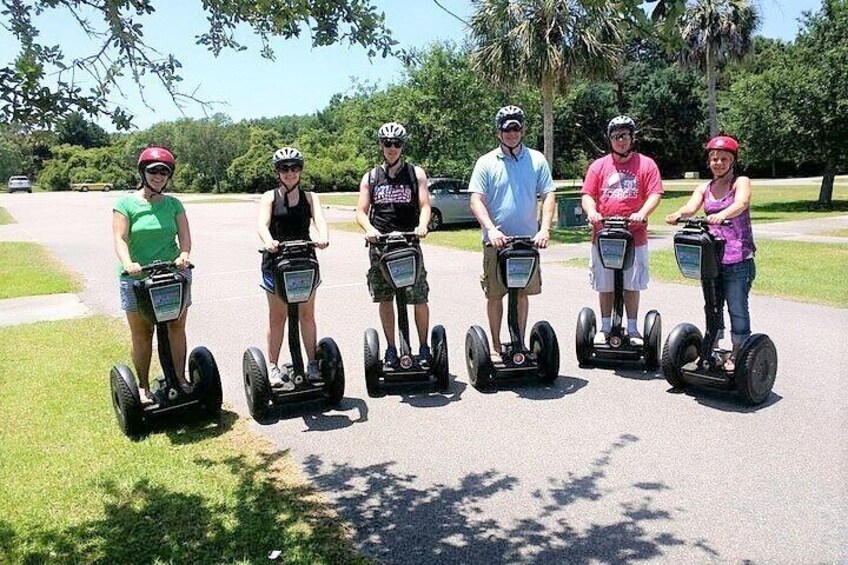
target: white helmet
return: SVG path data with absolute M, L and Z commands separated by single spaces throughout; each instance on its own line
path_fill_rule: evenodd
M 406 141 L 408 135 L 404 126 L 397 122 L 388 122 L 381 126 L 378 131 L 378 138 L 380 141 L 390 139 L 394 139 L 402 141 Z
M 634 120 L 628 116 L 624 115 L 619 115 L 610 120 L 607 127 L 607 137 L 609 137 L 615 129 L 626 129 L 630 130 L 631 135 L 635 133 L 636 128 L 636 124 Z
M 525 116 L 524 112 L 519 106 L 509 105 L 499 109 L 495 117 L 495 125 L 498 130 L 503 130 L 513 123 L 517 124 L 523 128 L 525 120 Z
M 304 164 L 304 159 L 300 151 L 293 147 L 284 147 L 277 150 L 274 154 L 272 159 L 275 167 L 281 164 L 290 164 L 294 163 L 302 165 Z

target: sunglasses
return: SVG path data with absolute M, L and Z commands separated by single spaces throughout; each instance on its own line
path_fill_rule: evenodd
M 403 147 L 404 143 L 403 141 L 397 140 L 385 140 L 381 141 L 381 143 L 384 147 L 391 148 L 399 148 Z
M 157 175 L 162 175 L 167 176 L 171 174 L 171 170 L 165 167 L 158 167 L 154 168 L 145 170 L 148 174 Z
M 278 165 L 276 168 L 277 171 L 285 173 L 290 171 L 300 173 L 303 169 L 302 165 L 295 164 L 293 165 Z
M 613 140 L 619 141 L 632 138 L 630 133 L 617 133 L 619 134 L 614 134 L 609 137 Z
M 502 129 L 501 131 L 504 132 L 512 133 L 521 131 L 523 129 L 522 126 L 516 125 L 511 125 L 507 127 Z

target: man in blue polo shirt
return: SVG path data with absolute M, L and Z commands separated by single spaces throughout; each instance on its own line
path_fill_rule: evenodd
M 498 111 L 495 118 L 496 131 L 499 147 L 477 159 L 470 181 L 471 209 L 481 226 L 484 246 L 483 273 L 481 283 L 487 299 L 487 312 L 493 343 L 493 355 L 501 352 L 500 333 L 503 315 L 503 298 L 508 292 L 497 275 L 497 250 L 505 245 L 507 236 L 532 236 L 538 249 L 547 247 L 550 237 L 550 228 L 555 207 L 554 187 L 549 165 L 541 152 L 523 146 L 522 142 L 524 134 L 525 114 L 518 106 L 505 106 Z M 518 320 L 523 334 L 526 327 L 529 303 L 528 296 L 541 293 L 541 269 L 537 268 L 527 287 L 519 293 L 518 308 Z M 538 219 L 537 202 L 538 197 L 543 197 L 541 226 Z

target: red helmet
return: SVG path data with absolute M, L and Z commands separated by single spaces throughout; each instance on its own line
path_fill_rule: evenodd
M 706 151 L 717 150 L 722 150 L 730 152 L 735 156 L 738 154 L 739 145 L 737 141 L 731 137 L 727 136 L 717 136 L 708 141 L 705 149 Z
M 162 147 L 152 146 L 143 150 L 139 156 L 138 163 L 139 173 L 151 165 L 162 164 L 168 167 L 173 174 L 175 167 L 175 160 L 173 154 L 168 150 Z

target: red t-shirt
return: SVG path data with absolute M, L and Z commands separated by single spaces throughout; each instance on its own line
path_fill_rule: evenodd
M 595 160 L 588 168 L 581 193 L 590 195 L 596 202 L 597 211 L 605 217 L 618 216 L 627 216 L 638 211 L 644 204 L 650 194 L 660 194 L 664 192 L 658 167 L 652 158 L 634 152 L 625 162 L 616 162 L 611 154 Z M 647 224 L 631 224 L 629 228 L 633 236 L 635 245 L 639 246 L 647 244 Z M 596 226 L 593 235 L 593 239 L 600 227 Z

